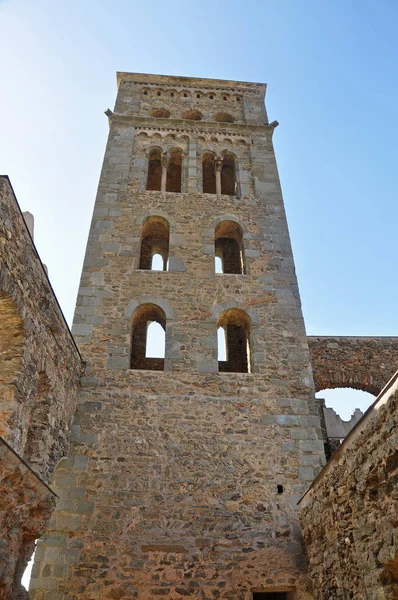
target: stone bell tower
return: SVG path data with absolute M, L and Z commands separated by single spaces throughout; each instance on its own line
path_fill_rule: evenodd
M 87 365 L 71 436 L 71 455 L 55 471 L 54 488 L 60 498 L 49 528 L 36 553 L 31 592 L 33 600 L 186 598 L 249 600 L 307 600 L 313 597 L 308 590 L 296 503 L 314 477 L 323 459 L 323 446 L 315 404 L 309 354 L 272 139 L 276 123 L 269 124 L 264 105 L 266 85 L 243 82 L 119 73 L 115 112 L 107 111 L 110 129 L 79 290 L 73 332 Z M 154 324 L 158 328 L 157 349 L 150 350 L 149 336 Z

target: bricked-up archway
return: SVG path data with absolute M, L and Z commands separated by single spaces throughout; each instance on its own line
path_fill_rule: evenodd
M 309 336 L 308 340 L 316 392 L 327 388 L 348 387 L 364 391 L 377 395 L 393 375 L 398 368 L 398 337 L 357 337 Z

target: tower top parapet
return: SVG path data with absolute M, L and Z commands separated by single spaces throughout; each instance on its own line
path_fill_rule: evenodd
M 123 72 L 117 72 L 117 82 L 118 88 L 122 81 L 126 81 L 137 84 L 158 85 L 172 85 L 177 87 L 200 88 L 198 89 L 209 88 L 216 90 L 229 90 L 239 91 L 247 93 L 254 93 L 260 95 L 264 98 L 266 93 L 267 84 L 263 83 L 249 82 L 192 77 L 174 76 L 151 74 Z

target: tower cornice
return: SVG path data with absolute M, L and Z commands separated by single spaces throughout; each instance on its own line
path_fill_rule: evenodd
M 214 121 L 191 121 L 184 119 L 155 119 L 151 117 L 145 117 L 133 115 L 126 115 L 105 111 L 110 121 L 115 121 L 129 123 L 143 130 L 166 131 L 170 130 L 190 133 L 213 133 L 236 136 L 265 135 L 272 135 L 275 128 L 279 123 L 276 121 L 261 125 L 242 123 L 225 123 L 221 124 Z
M 265 97 L 267 85 L 263 83 L 237 81 L 233 80 L 223 80 L 203 78 L 176 76 L 171 76 L 152 74 L 121 72 L 117 72 L 117 82 L 118 88 L 122 81 L 140 85 L 155 85 L 179 87 L 185 87 L 199 89 L 226 90 L 226 91 L 253 92 Z

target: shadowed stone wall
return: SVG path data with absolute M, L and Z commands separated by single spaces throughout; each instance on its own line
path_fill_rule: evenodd
M 337 600 L 341 598 L 395 600 L 398 596 L 398 542 L 397 525 L 398 503 L 397 491 L 398 467 L 398 374 L 396 374 L 327 464 L 300 502 L 300 519 L 308 553 L 310 575 L 315 584 L 315 599 L 320 600 Z
M 16 455 L 3 450 L 0 462 L 0 475 L 2 483 L 2 493 L 9 494 L 0 525 L 0 537 L 3 556 L 7 556 L 6 568 L 0 571 L 0 588 L 6 586 L 6 596 L 8 600 L 19 594 L 19 578 L 33 549 L 33 540 L 40 534 L 51 511 L 52 501 L 43 500 L 49 492 L 28 470 L 17 455 L 21 456 L 44 481 L 49 482 L 56 464 L 68 451 L 70 423 L 76 407 L 76 392 L 82 366 L 80 357 L 52 290 L 7 177 L 0 177 L 0 254 L 1 258 L 0 281 L 0 433 Z M 9 587 L 12 580 L 15 588 Z
M 273 126 L 267 125 L 263 85 L 210 80 L 119 74 L 119 91 L 114 115 L 110 112 L 110 132 L 90 232 L 75 315 L 73 332 L 88 366 L 80 392 L 69 458 L 61 462 L 55 473 L 55 489 L 61 498 L 37 553 L 30 593 L 34 600 L 185 598 L 251 599 L 253 590 L 296 592 L 297 600 L 311 599 L 295 503 L 323 464 L 323 449 L 297 283 L 272 142 Z M 138 306 L 149 303 L 161 307 L 166 317 L 166 352 L 163 371 L 130 370 L 132 320 Z M 244 309 L 249 319 L 253 373 L 218 373 L 217 319 L 228 308 Z M 170 224 L 169 271 L 139 270 L 141 229 L 148 215 L 161 216 Z M 182 150 L 182 193 L 145 191 L 149 150 L 158 145 L 166 154 L 174 145 Z M 246 275 L 214 273 L 215 227 L 224 220 L 236 222 L 242 227 Z M 207 151 L 235 154 L 238 184 L 235 195 L 202 194 L 202 156 Z M 153 108 L 170 111 L 170 117 L 149 116 Z M 215 120 L 220 110 L 234 117 L 233 122 Z M 201 112 L 201 121 L 182 116 L 188 110 Z
M 10 600 L 16 598 L 21 600 L 29 597 L 20 582 L 26 565 L 26 556 L 30 556 L 33 552 L 35 541 L 43 532 L 48 522 L 55 504 L 56 496 L 44 483 L 20 458 L 2 438 L 0 438 L 0 582 L 0 600 Z

